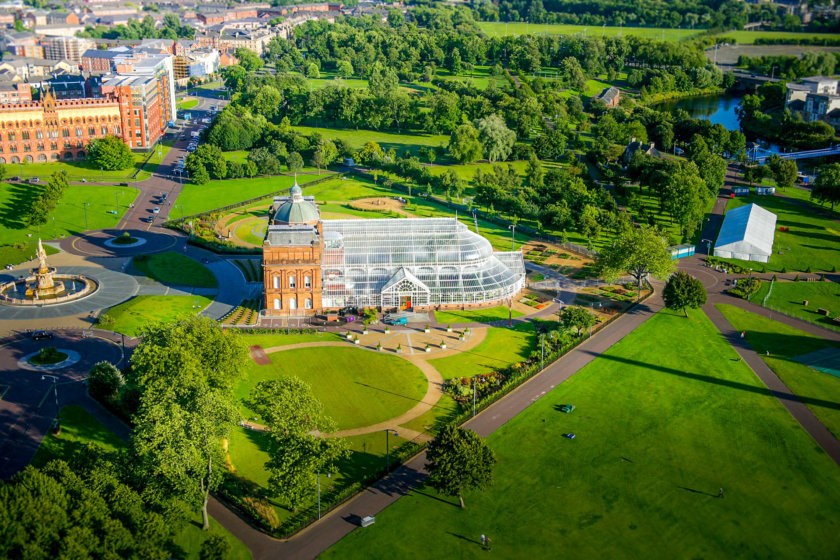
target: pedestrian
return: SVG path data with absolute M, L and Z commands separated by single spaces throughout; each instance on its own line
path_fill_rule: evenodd
M 721 487 L 719 490 L 718 498 L 722 498 L 724 495 L 724 489 Z
M 486 537 L 483 533 L 480 538 L 481 538 L 481 544 L 482 548 L 486 548 Z
M 743 340 L 745 337 L 745 331 L 742 331 L 740 336 Z

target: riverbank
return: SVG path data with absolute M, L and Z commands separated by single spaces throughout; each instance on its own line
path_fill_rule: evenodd
M 642 102 L 646 105 L 654 105 L 669 101 L 673 101 L 701 97 L 709 97 L 717 95 L 726 95 L 726 90 L 722 88 L 697 88 L 686 91 L 682 91 L 666 92 L 648 95 Z

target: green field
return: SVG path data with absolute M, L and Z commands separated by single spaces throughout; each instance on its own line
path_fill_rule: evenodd
M 167 322 L 188 315 L 198 313 L 212 303 L 212 299 L 201 296 L 149 296 L 137 296 L 123 303 L 111 308 L 106 312 L 107 316 L 114 319 L 114 323 L 102 323 L 101 317 L 99 327 L 135 337 L 142 327 L 154 322 Z
M 759 271 L 763 266 L 767 271 L 780 272 L 784 267 L 789 272 L 799 271 L 804 272 L 810 267 L 814 272 L 830 270 L 838 264 L 838 246 L 840 246 L 840 226 L 828 218 L 819 215 L 780 197 L 751 195 L 744 197 L 737 197 L 729 200 L 726 207 L 727 211 L 753 202 L 778 216 L 773 246 L 774 253 L 767 264 L 731 259 L 724 259 Z M 778 227 L 789 227 L 791 231 L 781 232 Z M 780 249 L 784 254 L 779 254 Z
M 195 108 L 199 103 L 199 99 L 191 99 L 177 103 L 177 111 L 185 111 Z
M 793 360 L 797 356 L 832 346 L 840 348 L 840 346 L 803 331 L 733 306 L 718 304 L 718 308 L 737 331 L 746 331 L 746 339 L 749 344 L 794 394 L 800 397 L 814 414 L 836 437 L 840 436 L 840 378 L 817 370 Z
M 148 277 L 163 283 L 210 288 L 214 288 L 218 285 L 215 277 L 209 269 L 191 258 L 172 251 L 145 256 L 141 259 L 136 257 L 133 262 L 133 266 Z
M 768 39 L 781 39 L 796 40 L 802 38 L 837 39 L 840 35 L 828 33 L 799 32 L 769 31 L 762 30 L 758 31 L 746 31 L 741 30 L 737 31 L 728 31 L 717 34 L 718 36 L 733 39 L 739 44 L 753 44 L 757 38 Z
M 325 333 L 297 335 L 292 334 L 288 335 L 284 334 L 266 334 L 242 335 L 242 340 L 248 346 L 258 345 L 265 349 L 281 346 L 311 342 L 331 342 L 344 340 L 338 333 L 334 333 L 324 332 Z
M 386 151 L 393 147 L 399 155 L 407 151 L 416 155 L 420 147 L 425 146 L 431 147 L 448 146 L 450 136 L 419 133 L 414 134 L 410 133 L 402 134 L 381 131 L 297 126 L 293 128 L 299 132 L 309 135 L 317 133 L 328 139 L 339 139 L 345 142 L 353 149 L 359 149 L 369 141 L 375 141 Z
M 750 301 L 821 326 L 833 330 L 840 331 L 840 324 L 831 320 L 835 317 L 840 317 L 840 283 L 825 281 L 823 282 L 774 282 L 770 291 L 770 282 L 764 282 L 758 292 L 752 297 Z M 831 314 L 827 317 L 819 313 L 818 309 L 828 309 Z M 802 304 L 805 300 L 809 301 L 807 307 Z
M 380 185 L 374 184 L 373 182 L 351 176 L 327 181 L 308 187 L 303 187 L 303 193 L 307 196 L 314 196 L 317 202 L 325 201 L 344 202 L 364 198 L 393 196 L 394 192 Z
M 514 318 L 523 316 L 524 314 L 513 309 L 511 314 L 507 306 L 498 306 L 492 308 L 478 309 L 459 311 L 460 310 L 441 311 L 435 312 L 436 322 L 443 324 L 456 323 L 467 323 L 474 322 L 489 323 L 508 319 L 511 315 Z
M 334 419 L 339 430 L 367 426 L 393 418 L 415 406 L 426 393 L 427 381 L 421 371 L 408 361 L 395 356 L 351 347 L 348 342 L 348 347 L 326 347 L 306 349 L 295 349 L 269 354 L 272 364 L 263 366 L 252 363 L 247 367 L 245 379 L 240 382 L 236 390 L 237 397 L 243 401 L 247 400 L 251 390 L 258 382 L 290 374 L 298 377 L 310 384 L 316 397 L 323 403 L 327 414 Z M 253 416 L 252 412 L 243 404 L 243 416 Z
M 185 184 L 182 191 L 173 207 L 171 215 L 174 220 L 180 218 L 182 209 L 185 216 L 201 213 L 249 199 L 288 189 L 295 183 L 295 176 L 274 176 L 270 177 L 247 178 L 220 180 L 214 180 L 204 185 L 198 185 L 190 183 Z M 299 184 L 318 179 L 316 175 L 299 176 Z
M 602 26 L 595 25 L 591 26 L 564 24 L 536 24 L 493 22 L 481 22 L 477 24 L 486 35 L 521 35 L 528 34 L 539 35 L 543 34 L 554 35 L 572 35 L 579 34 L 592 37 L 636 36 L 645 38 L 672 41 L 681 41 L 691 38 L 700 34 L 702 30 L 637 27 Z
M 32 227 L 26 225 L 26 216 L 35 199 L 45 190 L 46 182 L 36 184 L 10 183 L 0 183 L 0 266 L 15 264 L 33 257 L 38 238 L 55 239 L 77 234 L 87 230 L 112 228 L 116 226 L 130 203 L 134 202 L 139 191 L 132 187 L 86 185 L 70 185 L 61 201 L 49 216 L 45 225 Z M 14 249 L 13 244 L 21 244 L 19 249 Z M 109 214 L 118 208 L 118 214 Z
M 693 310 L 687 319 L 676 313 L 660 312 L 571 378 L 534 403 L 487 439 L 497 458 L 493 485 L 486 491 L 465 493 L 466 510 L 457 508 L 457 499 L 444 497 L 425 487 L 411 492 L 377 515 L 375 526 L 355 530 L 322 556 L 326 558 L 553 558 L 559 555 L 580 558 L 836 558 L 840 552 L 840 470 L 755 376 L 702 313 Z M 480 549 L 479 535 L 492 538 L 492 554 Z M 573 414 L 559 413 L 558 406 L 569 402 L 577 406 Z M 569 432 L 577 434 L 573 441 L 560 436 Z
M 161 160 L 156 151 L 147 165 L 143 165 L 149 153 L 133 153 L 134 165 L 127 170 L 102 170 L 85 160 L 70 162 L 32 163 L 6 164 L 7 174 L 13 176 L 19 176 L 23 178 L 37 177 L 44 181 L 48 179 L 50 175 L 58 171 L 63 170 L 67 173 L 70 180 L 75 181 L 83 179 L 90 181 L 141 181 L 149 178 L 151 174 L 157 167 Z M 170 145 L 162 145 L 163 158 L 170 149 Z M 134 173 L 140 170 L 135 179 Z
M 488 328 L 485 339 L 473 349 L 448 357 L 431 360 L 430 363 L 440 372 L 444 379 L 449 379 L 455 377 L 469 377 L 480 374 L 485 374 L 505 368 L 514 363 L 520 362 L 528 358 L 535 345 L 536 338 L 532 323 L 517 324 L 513 330 L 502 327 Z
M 80 406 L 66 406 L 61 409 L 62 429 L 59 435 L 50 434 L 46 436 L 32 461 L 32 466 L 39 467 L 54 459 L 65 458 L 92 442 L 108 451 L 113 451 L 124 448 L 124 442 Z M 208 534 L 201 529 L 200 514 L 196 513 L 193 517 L 175 537 L 174 542 L 184 553 L 183 560 L 198 560 L 201 546 Z M 230 560 L 247 560 L 251 558 L 250 552 L 245 545 L 222 527 L 216 521 L 211 519 L 210 534 L 219 534 L 224 535 L 231 546 Z

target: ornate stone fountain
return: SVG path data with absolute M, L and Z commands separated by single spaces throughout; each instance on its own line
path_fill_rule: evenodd
M 46 252 L 44 251 L 41 239 L 38 242 L 37 257 L 39 262 L 39 266 L 31 271 L 34 276 L 34 282 L 28 284 L 25 294 L 27 298 L 38 300 L 43 299 L 53 299 L 65 294 L 66 290 L 63 282 L 55 280 L 56 269 L 48 266 L 46 259 Z

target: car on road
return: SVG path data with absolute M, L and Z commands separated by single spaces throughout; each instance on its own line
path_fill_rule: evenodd
M 187 149 L 187 151 L 192 152 L 196 151 L 197 147 L 195 146 L 189 146 Z
M 29 181 L 27 182 L 32 183 L 36 183 L 40 182 L 40 179 L 37 177 L 33 177 L 27 180 Z
M 160 208 L 156 206 L 156 207 L 153 208 L 152 213 L 155 214 L 159 214 L 160 212 Z
M 54 333 L 47 331 L 43 330 L 39 330 L 33 332 L 31 336 L 32 340 L 36 341 L 43 340 L 50 340 L 54 338 Z

